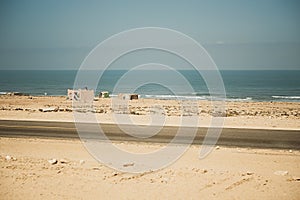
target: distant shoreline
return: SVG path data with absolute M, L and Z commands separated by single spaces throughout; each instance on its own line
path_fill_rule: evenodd
M 141 99 L 146 99 L 167 100 L 186 100 L 207 101 L 219 101 L 223 99 L 212 98 L 214 97 L 210 98 L 208 95 L 206 98 L 199 96 L 185 96 L 181 95 L 177 96 L 173 95 L 139 95 Z M 269 103 L 276 102 L 282 102 L 299 103 L 300 101 L 300 96 L 271 96 L 275 99 L 273 100 L 254 100 L 250 97 L 242 98 L 226 98 L 225 101 L 228 102 L 271 102 Z M 0 96 L 23 96 L 42 97 L 46 97 L 44 96 L 51 97 L 67 97 L 67 95 L 47 95 L 49 94 L 39 95 L 26 93 L 14 92 L 0 92 Z M 110 98 L 118 97 L 117 96 L 117 94 L 110 94 Z M 12 94 L 10 93 L 18 93 L 16 94 L 10 95 Z M 99 96 L 95 96 L 96 99 Z

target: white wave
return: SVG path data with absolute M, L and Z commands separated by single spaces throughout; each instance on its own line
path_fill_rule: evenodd
M 300 96 L 272 96 L 272 98 L 281 99 L 300 99 Z
M 144 95 L 140 95 L 141 98 L 159 99 L 174 100 L 214 100 L 212 101 L 224 100 L 223 98 L 212 96 L 207 95 L 199 96 L 193 96 L 175 95 L 162 95 L 146 94 Z M 252 99 L 251 97 L 248 97 L 244 98 L 226 98 L 225 101 L 251 101 Z M 110 94 L 111 97 L 116 97 L 119 95 L 114 94 Z
M 229 98 L 225 99 L 228 101 L 250 101 L 253 99 L 251 97 L 247 97 L 245 98 L 234 98 L 236 99 L 232 98 L 231 99 Z
M 145 95 L 146 98 L 151 98 L 166 99 L 177 99 L 181 100 L 180 99 L 182 100 L 186 99 L 195 100 L 201 100 L 208 99 L 202 96 L 188 96 L 172 95 Z
M 186 100 L 223 100 L 222 98 L 211 96 L 206 96 L 208 95 L 202 96 L 187 96 L 165 95 L 145 95 L 146 98 L 164 99 L 169 99 Z M 251 101 L 252 99 L 251 97 L 247 97 L 245 98 L 227 98 L 224 100 L 229 101 Z

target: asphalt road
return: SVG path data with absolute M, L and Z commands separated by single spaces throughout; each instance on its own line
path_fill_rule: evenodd
M 298 149 L 300 149 L 300 130 L 279 130 L 257 129 L 224 128 L 223 128 L 221 135 L 218 140 L 217 145 L 228 146 L 248 147 L 265 148 Z M 5 137 L 27 137 L 50 138 L 71 138 L 78 139 L 79 137 L 74 122 L 61 122 L 39 121 L 27 121 L 5 120 L 0 120 L 0 136 Z M 167 143 L 171 141 L 178 131 L 178 127 L 170 126 L 166 126 L 159 131 L 156 135 L 148 138 L 143 138 L 133 137 L 125 133 L 115 124 L 101 124 L 101 127 L 105 134 L 110 140 L 121 141 L 134 141 Z M 85 129 L 85 134 L 80 136 L 83 139 L 105 139 L 94 131 L 94 124 L 79 124 Z M 202 144 L 204 138 L 207 132 L 207 128 L 201 127 L 196 129 L 197 132 L 192 144 Z M 189 133 L 193 128 L 186 127 L 183 129 L 187 134 L 179 137 L 178 143 L 186 143 L 192 137 Z M 134 133 L 135 127 L 131 125 L 121 125 L 127 130 L 132 130 Z M 147 129 L 146 125 L 144 128 Z

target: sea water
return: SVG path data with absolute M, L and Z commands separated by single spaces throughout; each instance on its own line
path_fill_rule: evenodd
M 90 71 L 86 73 L 98 74 L 102 74 L 96 88 L 94 88 L 97 95 L 100 91 L 109 91 L 112 96 L 114 96 L 121 92 L 125 93 L 132 92 L 138 93 L 143 98 L 170 99 L 196 99 L 200 100 L 211 99 L 218 94 L 211 94 L 202 76 L 197 71 L 189 70 L 177 70 L 187 81 L 193 91 L 186 91 L 186 86 L 181 83 L 175 75 L 173 79 L 174 72 L 167 70 L 145 70 L 135 71 L 134 77 L 141 79 L 150 80 L 153 78 L 155 81 L 136 86 L 133 81 L 127 82 L 117 85 L 122 76 L 125 76 L 129 72 L 125 70 L 109 70 L 107 71 Z M 295 101 L 300 102 L 300 71 L 282 70 L 239 70 L 228 70 L 224 71 L 219 71 L 223 80 L 226 92 L 227 101 Z M 59 96 L 66 95 L 67 89 L 73 87 L 77 72 L 76 70 L 0 70 L 0 94 L 4 94 L 7 92 L 19 92 L 31 95 L 50 95 Z M 160 84 L 158 80 L 164 80 L 167 76 L 170 81 L 167 85 Z M 169 88 L 176 88 L 176 91 L 173 91 Z

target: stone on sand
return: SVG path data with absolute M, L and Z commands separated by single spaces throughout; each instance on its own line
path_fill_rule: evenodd
M 58 160 L 57 162 L 57 159 L 49 159 L 48 162 L 52 165 L 57 164 Z
M 255 172 L 247 171 L 246 174 L 249 175 L 253 175 L 254 173 Z
M 80 160 L 79 162 L 81 165 L 85 163 L 85 161 L 84 160 Z
M 122 167 L 127 167 L 134 166 L 134 163 L 127 163 L 122 165 L 124 166 Z
M 4 158 L 8 161 L 12 159 L 12 157 L 8 155 Z
M 8 161 L 11 161 L 9 160 L 16 161 L 17 159 L 15 157 L 8 155 L 4 158 Z
M 60 163 L 63 164 L 67 164 L 69 161 L 65 159 L 60 159 Z
M 283 176 L 288 175 L 288 171 L 283 171 L 279 170 L 274 172 L 275 175 L 279 175 Z

